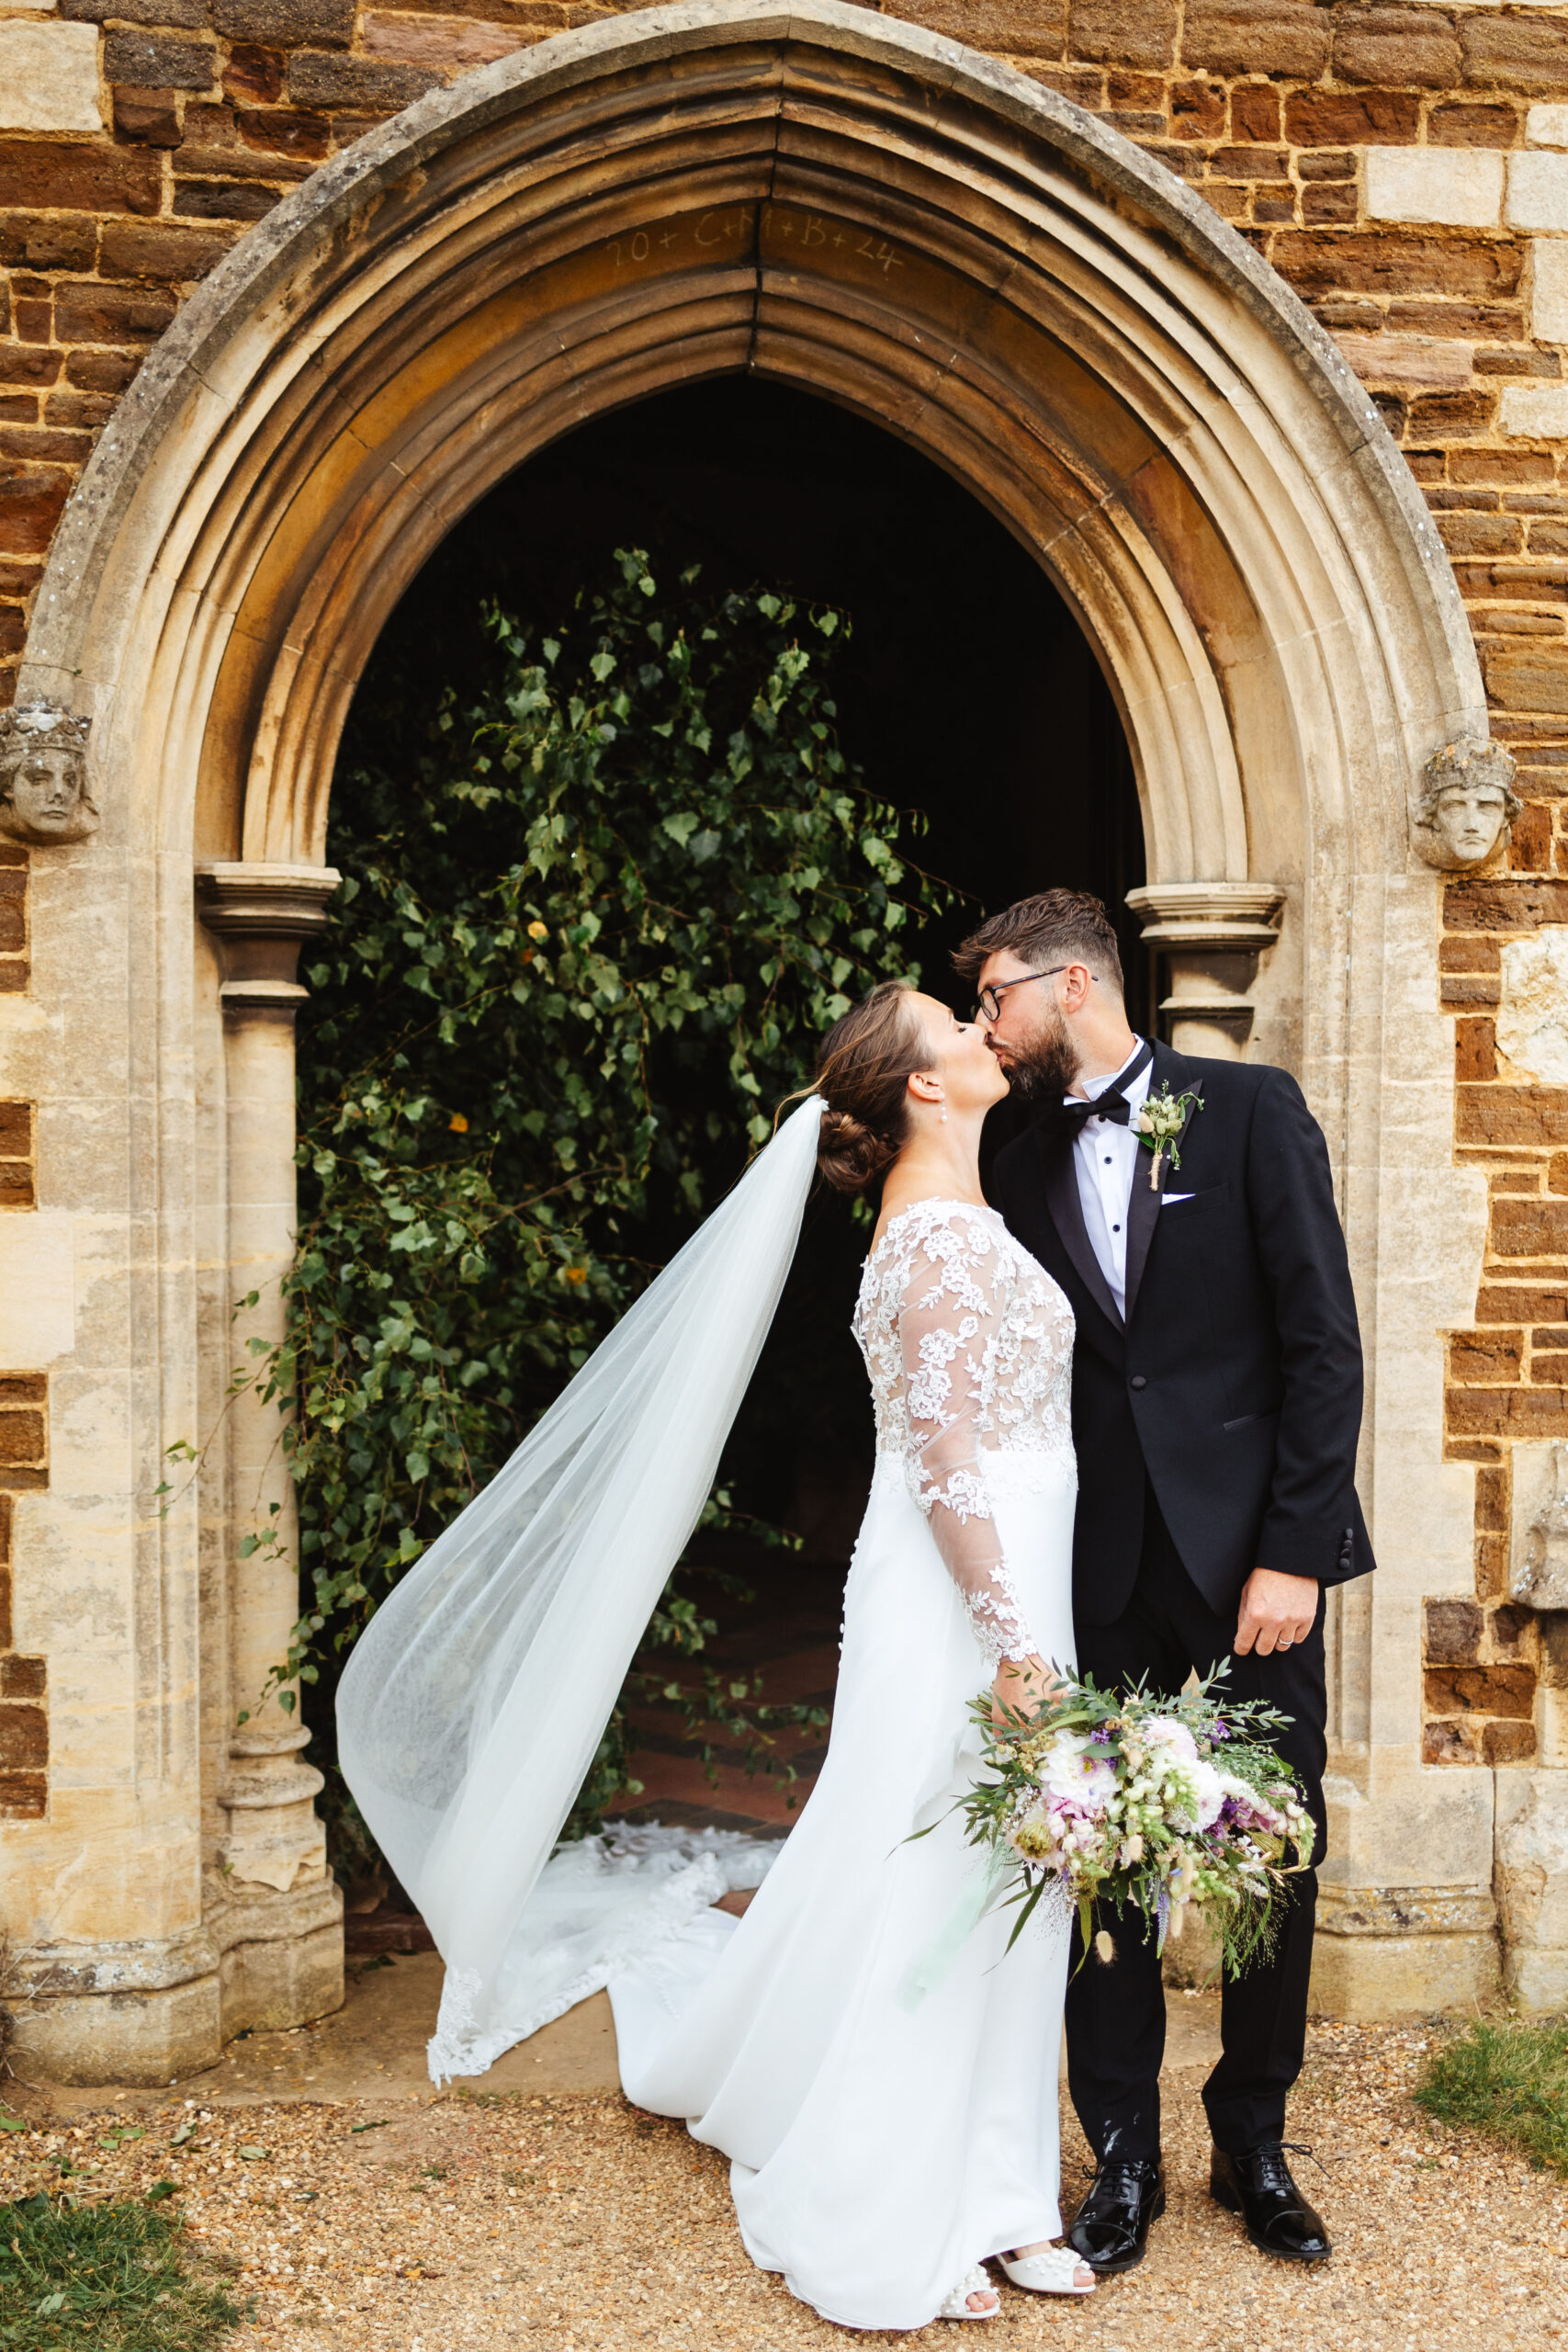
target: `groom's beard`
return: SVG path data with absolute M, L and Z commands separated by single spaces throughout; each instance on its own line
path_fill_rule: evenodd
M 1053 1012 L 1025 1043 L 1012 1047 L 1006 1065 L 1013 1097 L 1031 1103 L 1059 1102 L 1069 1091 L 1082 1066 L 1082 1057 L 1061 1014 Z

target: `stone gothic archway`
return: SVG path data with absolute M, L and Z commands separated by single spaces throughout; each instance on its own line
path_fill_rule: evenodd
M 35 2029 L 56 2067 L 160 2080 L 243 2023 L 313 2014 L 330 1997 L 336 1918 L 295 1731 L 231 1726 L 293 1616 L 289 1572 L 231 1568 L 231 1522 L 287 1494 L 271 1430 L 242 1413 L 173 1510 L 151 1508 L 168 1445 L 214 1425 L 232 1351 L 228 1301 L 275 1278 L 291 1221 L 293 960 L 333 887 L 323 862 L 332 764 L 348 699 L 382 622 L 427 552 L 491 483 L 574 423 L 682 380 L 752 369 L 848 405 L 933 458 L 1002 519 L 1052 576 L 1096 650 L 1127 728 L 1147 834 L 1146 937 L 1168 958 L 1171 1016 L 1196 1051 L 1252 1052 L 1296 1068 L 1329 1135 L 1370 1347 L 1365 1488 L 1384 1572 L 1337 1611 L 1338 1838 L 1325 1900 L 1357 1921 L 1390 1885 L 1450 1889 L 1444 1962 L 1456 1989 L 1483 1976 L 1490 1845 L 1479 1779 L 1422 1780 L 1415 1627 L 1438 1560 L 1468 1576 L 1469 1473 L 1440 1468 L 1440 1326 L 1465 1317 L 1480 1248 L 1480 1178 L 1451 1168 L 1450 1038 L 1436 992 L 1435 878 L 1409 853 L 1410 784 L 1439 741 L 1487 728 L 1476 659 L 1447 560 L 1404 463 L 1337 350 L 1253 250 L 1160 164 L 1054 93 L 943 39 L 836 0 L 682 0 L 548 40 L 420 102 L 320 171 L 247 236 L 186 304 L 115 414 L 55 537 L 20 689 L 90 718 L 100 831 L 51 859 L 39 885 L 39 971 L 62 1043 L 38 1086 L 84 1102 L 117 1065 L 130 1080 L 81 1163 L 77 1343 L 68 1362 L 86 1421 L 124 1408 L 109 1496 L 85 1459 L 39 1502 L 41 1547 L 111 1599 L 82 1673 L 95 1697 L 56 1715 L 60 1791 L 50 1817 L 17 1833 L 28 1912 L 12 1929 L 28 1954 L 118 1953 L 54 1988 Z M 1325 1998 L 1375 2007 L 1410 1939 L 1325 1938 Z M 85 1845 L 106 1859 L 95 1900 L 55 1891 L 63 1855 Z

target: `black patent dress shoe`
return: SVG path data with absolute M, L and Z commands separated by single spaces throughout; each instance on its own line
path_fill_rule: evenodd
M 1145 2258 L 1149 2226 L 1165 2211 L 1166 2197 L 1163 2161 L 1158 2159 L 1102 2159 L 1071 2227 L 1065 2233 L 1065 2244 L 1100 2276 L 1117 2275 L 1137 2267 Z
M 1222 2207 L 1241 2216 L 1250 2242 L 1260 2250 L 1278 2258 L 1305 2263 L 1325 2262 L 1332 2251 L 1325 2225 L 1293 2180 L 1281 2143 L 1273 2141 L 1235 2158 L 1214 2149 L 1212 2154 L 1210 2194 Z

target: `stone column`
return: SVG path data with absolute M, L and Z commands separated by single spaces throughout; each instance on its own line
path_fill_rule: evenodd
M 1159 1001 L 1172 1046 L 1178 1051 L 1212 1058 L 1244 1058 L 1255 1015 L 1251 997 L 1260 954 L 1279 937 L 1277 918 L 1286 895 L 1280 887 L 1262 882 L 1176 882 L 1144 887 L 1127 894 L 1126 904 L 1144 920 L 1143 941 L 1162 960 L 1170 992 Z
M 299 1548 L 294 1491 L 283 1448 L 284 1415 L 256 1389 L 237 1396 L 228 1413 L 229 1513 L 228 1659 L 231 1736 L 217 1793 L 228 1824 L 218 1848 L 212 1906 L 224 1955 L 224 2035 L 252 2024 L 292 2024 L 337 2006 L 342 1996 L 341 1901 L 327 1871 L 323 1828 L 314 1806 L 323 1778 L 300 1754 L 311 1736 L 299 1722 L 298 1685 L 267 1689 L 299 1615 Z M 254 863 L 209 865 L 197 875 L 202 919 L 222 942 L 227 1120 L 229 1288 L 240 1308 L 232 1327 L 232 1363 L 244 1370 L 260 1361 L 250 1342 L 270 1349 L 283 1334 L 282 1279 L 293 1259 L 296 1217 L 294 1012 L 308 993 L 296 978 L 300 944 L 321 930 L 338 876 L 333 869 Z M 246 1538 L 261 1539 L 244 1557 Z

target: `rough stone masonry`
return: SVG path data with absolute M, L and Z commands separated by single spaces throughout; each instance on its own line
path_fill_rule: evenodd
M 1472 1324 L 1450 1339 L 1447 1442 L 1451 1458 L 1477 1464 L 1474 1598 L 1430 1602 L 1425 1635 L 1425 1758 L 1455 1770 L 1568 1758 L 1568 1581 L 1551 1582 L 1554 1447 L 1568 1442 L 1568 6 L 1448 6 L 1411 0 L 904 0 L 883 9 L 990 52 L 1103 119 L 1170 167 L 1257 248 L 1308 303 L 1375 399 L 1437 520 L 1475 635 L 1495 733 L 1516 754 L 1522 813 L 1487 865 L 1447 883 L 1441 966 L 1455 1031 L 1454 1155 L 1487 1173 L 1491 1222 Z M 0 0 L 0 704 L 9 701 L 45 557 L 73 481 L 151 346 L 220 257 L 316 166 L 427 90 L 558 31 L 623 12 L 583 0 Z M 30 1817 L 44 1801 L 48 1718 L 42 1662 L 9 1652 L 9 1612 L 0 1606 L 0 1816 Z M 47 1381 L 22 1372 L 0 1381 L 0 1594 L 9 1578 L 10 1493 L 47 1479 Z M 28 990 L 29 852 L 0 841 L 0 992 Z M 30 1107 L 0 1102 L 0 1220 L 33 1209 Z M 1503 1908 L 1540 1900 L 1534 1864 L 1499 1884 Z

